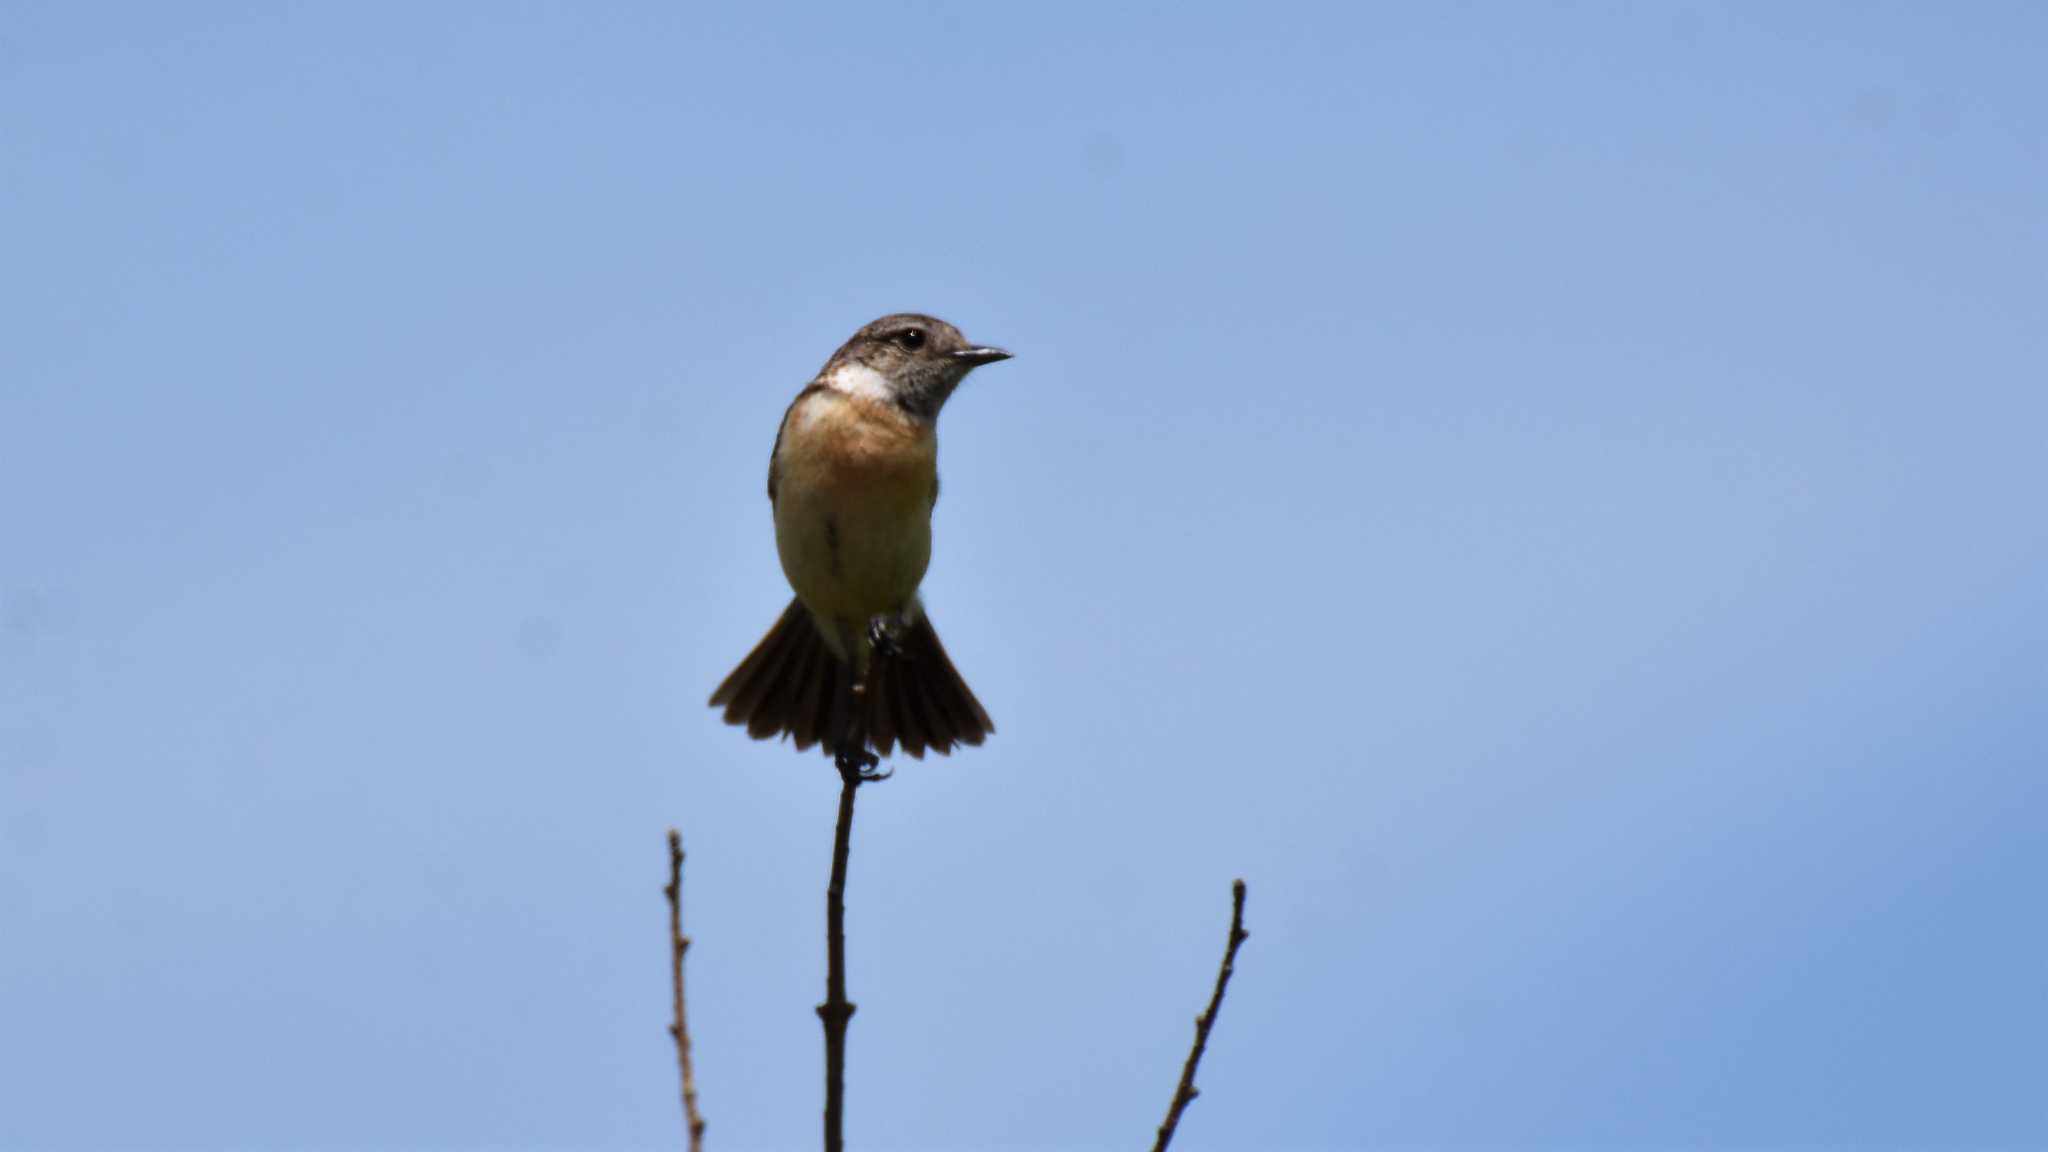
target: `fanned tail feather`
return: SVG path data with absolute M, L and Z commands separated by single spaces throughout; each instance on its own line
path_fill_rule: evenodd
M 874 654 L 864 689 L 856 694 L 850 666 L 835 654 L 802 604 L 794 599 L 773 627 L 709 698 L 712 707 L 723 707 L 725 722 L 744 727 L 754 739 L 789 736 L 801 751 L 821 743 L 829 754 L 857 740 L 883 757 L 899 745 L 904 753 L 920 759 L 927 750 L 946 755 L 959 745 L 978 745 L 995 730 L 991 719 L 953 666 L 929 620 L 920 612 L 895 637 L 894 652 Z

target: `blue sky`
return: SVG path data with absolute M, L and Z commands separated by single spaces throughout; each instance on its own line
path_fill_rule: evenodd
M 0 925 L 0 1146 L 673 1147 L 680 1133 L 666 1036 L 662 830 L 683 827 L 700 1087 L 715 1149 L 810 1147 L 819 1103 L 822 902 L 836 784 L 824 759 L 742 739 L 702 701 L 783 607 L 762 476 L 781 408 L 847 333 L 884 311 L 928 309 L 1019 356 L 976 375 L 946 411 L 929 610 L 1000 734 L 862 794 L 851 881 L 850 1140 L 866 1148 L 1139 1147 L 1160 1119 L 1222 942 L 1231 876 L 1248 879 L 1250 939 L 1176 1148 L 2048 1147 L 2047 527 L 2042 366 L 2048 359 L 2048 20 L 2035 5 L 1071 6 L 13 5 L 0 27 Z

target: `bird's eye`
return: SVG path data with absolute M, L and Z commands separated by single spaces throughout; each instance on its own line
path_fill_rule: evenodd
M 903 349 L 914 352 L 922 348 L 926 341 L 926 332 L 920 328 L 910 328 L 904 330 L 896 335 L 895 340 Z

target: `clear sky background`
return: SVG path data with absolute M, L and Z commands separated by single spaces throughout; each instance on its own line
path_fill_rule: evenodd
M 840 340 L 881 312 L 928 309 L 1019 355 L 975 375 L 946 411 L 930 612 L 1000 735 L 862 793 L 851 880 L 851 1141 L 864 1148 L 1143 1147 L 1161 1117 L 1224 937 L 1231 877 L 1249 880 L 1251 933 L 1177 1148 L 2048 1146 L 2048 453 L 2048 15 L 2028 4 L 1206 6 L 10 4 L 0 8 L 0 1146 L 662 1147 L 679 1141 L 665 971 L 664 828 L 684 829 L 696 1052 L 715 1150 L 813 1147 L 821 1092 L 822 910 L 836 782 L 826 760 L 725 729 L 703 700 L 786 603 L 762 482 L 780 412 Z

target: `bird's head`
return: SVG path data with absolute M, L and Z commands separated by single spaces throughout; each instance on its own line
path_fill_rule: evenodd
M 934 419 L 948 397 L 974 367 L 1010 358 L 1010 353 L 998 348 L 972 344 L 952 325 L 928 315 L 901 313 L 886 316 L 863 327 L 834 354 L 820 374 L 820 379 L 849 392 L 886 400 L 923 419 Z

